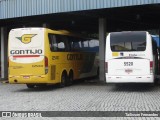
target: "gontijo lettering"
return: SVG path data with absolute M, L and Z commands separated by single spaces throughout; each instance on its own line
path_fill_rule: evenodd
M 82 60 L 83 58 L 82 54 L 68 54 L 67 56 L 67 60 Z
M 10 53 L 11 55 L 18 54 L 42 54 L 43 53 L 42 49 L 37 49 L 33 50 L 11 50 Z

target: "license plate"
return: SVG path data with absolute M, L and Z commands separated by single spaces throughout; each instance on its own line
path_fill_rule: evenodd
M 24 79 L 29 79 L 31 77 L 29 76 L 23 76 Z
M 129 74 L 130 73 L 134 72 L 133 71 L 132 69 L 126 69 L 125 72 Z

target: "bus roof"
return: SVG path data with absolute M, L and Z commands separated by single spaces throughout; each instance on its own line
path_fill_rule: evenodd
M 114 33 L 137 33 L 146 32 L 148 31 L 122 31 L 120 32 L 111 32 L 111 34 Z
M 11 31 L 24 30 L 29 30 L 27 29 L 36 30 L 45 30 L 50 33 L 58 34 L 63 35 L 73 36 L 82 37 L 82 38 L 86 36 L 80 34 L 74 33 L 70 31 L 66 30 L 53 30 L 48 28 L 40 27 L 27 27 L 25 28 L 16 28 L 11 30 Z

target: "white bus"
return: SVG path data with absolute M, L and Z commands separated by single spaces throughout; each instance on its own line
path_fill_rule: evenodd
M 105 70 L 106 82 L 109 83 L 155 83 L 155 77 L 158 72 L 158 61 L 157 46 L 155 42 L 153 41 L 151 36 L 148 32 L 142 31 L 128 31 L 124 32 L 113 32 L 108 34 L 106 41 L 105 65 Z

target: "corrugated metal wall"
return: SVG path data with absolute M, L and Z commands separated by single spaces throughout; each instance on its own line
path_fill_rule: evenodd
M 27 16 L 38 15 L 42 14 L 57 13 L 61 12 L 76 11 L 84 10 L 95 9 L 105 8 L 118 7 L 129 6 L 147 4 L 151 4 L 160 3 L 160 0 L 0 0 L 0 19 L 12 18 L 16 17 Z

